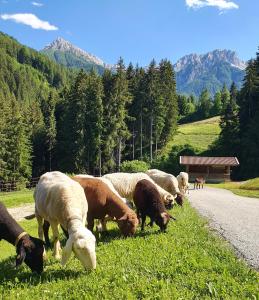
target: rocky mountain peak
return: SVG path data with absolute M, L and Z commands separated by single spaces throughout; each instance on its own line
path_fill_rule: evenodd
M 44 46 L 43 53 L 44 51 L 48 51 L 50 50 L 55 51 L 57 50 L 63 52 L 69 52 L 79 57 L 82 57 L 88 61 L 97 65 L 104 66 L 102 67 L 107 67 L 103 61 L 99 58 L 98 57 L 87 52 L 83 50 L 78 47 L 74 46 L 73 44 L 66 40 L 61 37 L 58 37 L 57 39 L 53 41 L 53 42 L 45 47 Z

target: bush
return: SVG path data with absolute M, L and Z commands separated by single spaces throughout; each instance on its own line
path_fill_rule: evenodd
M 121 165 L 121 171 L 124 172 L 134 173 L 135 172 L 146 172 L 149 168 L 150 170 L 150 164 L 144 161 L 134 160 L 130 161 L 124 161 Z
M 152 164 L 152 168 L 154 168 L 159 169 L 176 176 L 177 175 L 182 171 L 185 171 L 185 167 L 180 165 L 179 160 L 180 156 L 195 156 L 197 152 L 198 151 L 191 146 L 192 145 L 186 144 L 185 145 L 181 145 L 173 146 L 168 156 L 163 156 L 158 159 Z

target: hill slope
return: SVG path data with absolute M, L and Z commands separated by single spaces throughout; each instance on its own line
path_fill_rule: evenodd
M 215 141 L 218 136 L 220 132 L 219 122 L 221 118 L 217 117 L 212 118 L 196 122 L 180 125 L 178 129 L 178 132 L 174 138 L 166 146 L 163 151 L 163 154 L 168 154 L 173 146 L 179 145 L 183 145 L 188 144 L 194 147 L 198 152 L 202 152 L 207 150 L 209 146 Z

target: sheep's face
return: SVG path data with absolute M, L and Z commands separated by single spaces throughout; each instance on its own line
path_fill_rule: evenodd
M 170 219 L 177 220 L 169 214 L 170 213 L 164 212 L 160 214 L 155 218 L 155 223 L 159 226 L 161 231 L 164 232 L 165 232 L 168 224 L 170 220 Z
M 22 239 L 20 244 L 18 244 L 17 251 L 16 266 L 17 266 L 21 265 L 23 261 L 25 262 L 27 266 L 32 270 L 30 271 L 37 272 L 38 274 L 42 273 L 43 269 L 43 259 L 44 247 L 44 243 L 42 240 L 29 236 L 31 237 Z
M 175 200 L 173 196 L 171 195 L 167 195 L 164 200 L 165 207 L 168 209 L 172 209 L 174 204 L 174 200 Z
M 96 240 L 94 235 L 88 230 L 88 232 L 87 233 L 83 235 L 78 237 L 73 244 L 73 250 L 76 256 L 80 261 L 85 269 L 95 269 L 96 267 L 96 261 L 95 244 Z
M 177 193 L 177 195 L 175 199 L 178 205 L 182 206 L 184 201 L 184 195 L 181 193 Z
M 120 230 L 124 236 L 132 236 L 135 234 L 139 221 L 138 223 L 138 219 L 135 213 L 131 215 L 125 215 L 121 218 L 117 220 L 118 225 L 120 229 Z

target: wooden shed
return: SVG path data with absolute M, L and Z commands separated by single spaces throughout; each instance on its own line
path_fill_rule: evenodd
M 230 181 L 231 167 L 239 166 L 239 160 L 235 157 L 211 157 L 189 156 L 180 156 L 180 164 L 186 166 L 186 171 L 189 175 L 190 181 L 194 181 L 195 177 L 203 176 L 207 182 L 219 182 Z

